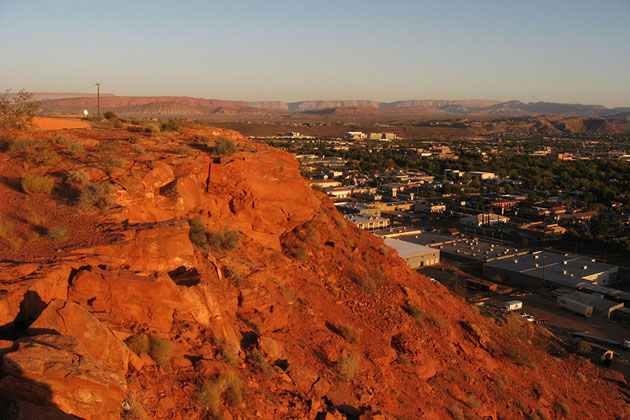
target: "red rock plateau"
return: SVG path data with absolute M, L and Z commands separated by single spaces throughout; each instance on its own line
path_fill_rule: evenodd
M 382 240 L 347 223 L 324 195 L 309 188 L 292 156 L 262 144 L 251 143 L 236 132 L 202 127 L 163 133 L 130 132 L 131 126 L 116 130 L 97 125 L 91 128 L 52 132 L 4 133 L 0 161 L 0 385 L 0 418 L 41 419 L 197 419 L 211 416 L 232 419 L 602 419 L 630 419 L 630 391 L 623 377 L 571 353 L 553 335 L 514 316 L 481 312 L 408 267 Z M 49 177 L 54 184 L 38 194 L 24 180 L 29 175 Z

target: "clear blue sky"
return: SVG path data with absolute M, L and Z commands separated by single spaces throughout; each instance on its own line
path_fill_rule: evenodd
M 367 99 L 386 101 L 402 99 L 483 99 L 596 103 L 611 106 L 630 106 L 630 0 L 504 0 L 488 1 L 354 0 L 129 1 L 17 1 L 0 0 L 0 88 L 52 91 L 90 92 L 95 82 L 101 81 L 103 91 L 122 95 L 181 95 L 211 98 L 252 100 Z

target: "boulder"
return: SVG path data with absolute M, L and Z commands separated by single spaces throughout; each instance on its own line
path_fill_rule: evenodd
M 69 299 L 78 303 L 90 312 L 107 314 L 110 321 L 115 324 L 130 321 L 149 326 L 150 330 L 166 333 L 170 331 L 175 310 L 187 313 L 187 308 L 183 305 L 178 287 L 166 273 L 158 272 L 150 276 L 140 276 L 125 270 L 115 271 L 108 271 L 94 267 L 79 271 L 73 279 L 69 292 Z
M 17 340 L 13 351 L 3 356 L 0 366 L 3 376 L 0 382 L 0 393 L 13 399 L 24 400 L 40 406 L 55 407 L 66 413 L 92 420 L 118 418 L 121 404 L 126 393 L 126 384 L 124 375 L 98 363 L 90 357 L 81 343 L 74 337 L 55 335 L 40 335 L 33 337 L 27 337 Z
M 23 276 L 17 276 L 2 281 L 0 288 L 0 326 L 15 322 L 28 325 L 37 318 L 48 302 L 54 298 L 67 299 L 68 280 L 72 269 L 67 264 L 55 264 L 32 271 Z
M 124 375 L 126 373 L 129 356 L 129 348 L 113 334 L 111 330 L 101 323 L 90 313 L 78 304 L 54 298 L 30 327 L 31 333 L 55 333 L 67 336 L 73 336 L 81 343 L 90 357 L 102 364 Z
M 96 264 L 103 264 L 116 267 L 129 266 L 138 271 L 170 271 L 182 266 L 193 266 L 195 261 L 193 247 L 188 237 L 189 226 L 186 220 L 175 219 L 163 222 L 142 224 L 133 226 L 124 231 L 122 237 L 110 244 L 75 250 L 72 254 L 73 258 L 79 260 L 75 265 Z

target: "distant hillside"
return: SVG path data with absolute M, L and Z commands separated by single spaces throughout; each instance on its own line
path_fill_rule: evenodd
M 109 95 L 101 95 L 101 111 L 111 110 L 123 116 L 142 118 L 158 117 L 163 118 L 211 118 L 220 117 L 239 118 L 267 118 L 276 117 L 282 113 L 286 116 L 295 116 L 323 115 L 344 118 L 350 116 L 355 119 L 363 116 L 373 119 L 396 117 L 410 118 L 429 115 L 436 116 L 516 116 L 552 115 L 578 117 L 605 117 L 610 116 L 617 121 L 624 119 L 630 108 L 607 108 L 601 105 L 568 104 L 544 102 L 526 103 L 519 101 L 502 102 L 490 100 L 471 99 L 465 100 L 406 100 L 390 102 L 381 102 L 369 100 L 324 100 L 293 102 L 289 103 L 281 101 L 256 101 L 252 102 L 169 96 L 145 97 L 117 96 Z M 79 113 L 86 109 L 93 113 L 96 109 L 97 102 L 94 94 L 50 93 L 37 93 L 36 98 L 42 101 L 42 111 L 47 114 L 66 113 Z

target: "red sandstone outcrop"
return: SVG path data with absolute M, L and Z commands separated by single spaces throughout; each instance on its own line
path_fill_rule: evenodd
M 89 357 L 84 347 L 73 337 L 54 335 L 37 335 L 39 336 L 22 338 L 16 341 L 14 350 L 2 356 L 1 369 L 7 375 L 0 380 L 0 391 L 42 406 L 55 407 L 66 413 L 89 419 L 111 419 L 119 415 L 120 407 L 127 388 L 124 375 L 98 363 Z

